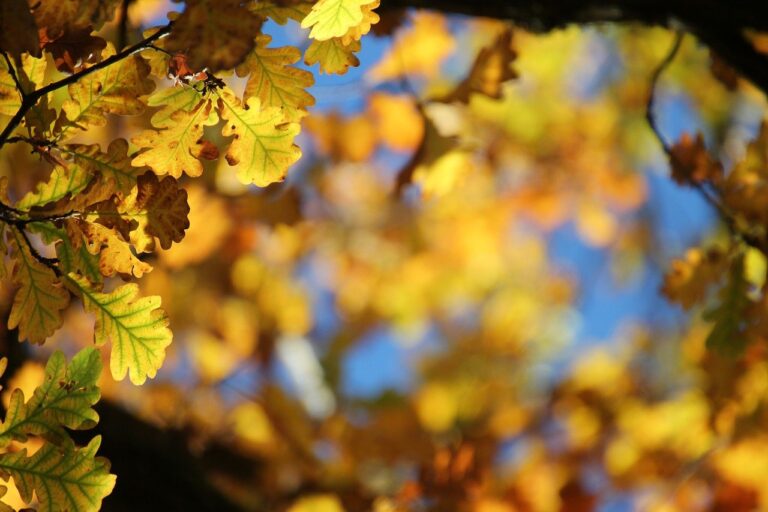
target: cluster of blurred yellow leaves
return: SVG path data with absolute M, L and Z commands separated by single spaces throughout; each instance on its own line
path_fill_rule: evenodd
M 649 195 L 644 175 L 635 170 L 647 164 L 656 142 L 645 127 L 646 77 L 668 46 L 669 33 L 659 30 L 607 32 L 626 58 L 625 76 L 594 96 L 578 90 L 594 33 L 571 28 L 541 36 L 518 31 L 509 39 L 500 23 L 471 20 L 458 35 L 444 16 L 418 11 L 395 33 L 392 47 L 368 73 L 369 84 L 404 79 L 425 81 L 423 96 L 377 88 L 358 114 L 310 113 L 301 120 L 315 150 L 298 186 L 255 192 L 232 186 L 225 163 L 216 168 L 216 177 L 187 185 L 190 227 L 183 242 L 159 253 L 157 266 L 141 283 L 145 293 L 162 295 L 177 336 L 166 363 L 170 377 L 140 390 L 103 379 L 103 393 L 157 424 L 189 427 L 201 443 L 221 437 L 269 469 L 248 482 L 231 475 L 216 476 L 243 495 L 255 488 L 278 501 L 289 495 L 288 512 L 337 512 L 360 510 L 362 500 L 376 512 L 401 512 L 422 499 L 447 500 L 474 512 L 587 510 L 595 498 L 579 481 L 587 464 L 602 468 L 605 489 L 647 493 L 648 510 L 705 510 L 698 503 L 745 499 L 755 509 L 768 508 L 764 475 L 768 475 L 768 440 L 765 435 L 768 368 L 757 353 L 740 361 L 722 358 L 705 351 L 706 326 L 698 322 L 682 335 L 682 349 L 671 360 L 648 340 L 654 335 L 641 329 L 619 341 L 620 348 L 582 353 L 552 391 L 542 391 L 538 375 L 571 340 L 579 322 L 574 303 L 585 284 L 552 265 L 548 234 L 570 223 L 584 244 L 621 254 L 649 250 L 637 218 Z M 355 401 L 343 395 L 341 361 L 373 327 L 391 326 L 402 349 L 433 328 L 441 350 L 415 360 L 412 392 L 391 400 Z M 338 398 L 338 406 L 313 418 L 301 398 L 277 390 L 271 373 L 279 348 L 290 338 L 312 343 L 320 379 Z M 672 265 L 663 292 L 687 308 L 700 303 L 721 280 L 733 254 L 718 246 L 713 250 L 692 249 Z M 707 56 L 688 43 L 673 79 L 701 104 L 718 105 L 704 114 L 714 119 L 726 109 L 725 93 L 711 83 L 698 83 Z M 464 82 L 444 73 L 445 64 L 467 45 L 480 54 L 496 50 L 508 56 L 482 66 L 483 85 L 454 95 Z M 324 293 L 344 328 L 318 345 L 318 288 Z M 56 343 L 65 345 L 90 338 L 85 314 L 71 310 Z M 763 287 L 765 262 L 750 252 L 744 274 L 754 289 Z M 42 377 L 41 367 L 29 364 L 16 373 L 14 387 L 31 387 Z M 510 439 L 521 440 L 526 446 L 516 462 L 494 458 Z M 673 373 L 654 388 L 642 365 L 651 361 Z M 237 379 L 251 370 L 265 373 L 261 387 Z M 153 2 L 142 0 L 130 12 L 134 19 L 151 12 Z M 756 174 L 753 154 L 740 172 Z M 305 483 L 312 491 L 294 500 Z M 39 166 L 30 160 L 30 174 L 40 174 Z M 404 196 L 413 191 L 418 198 L 413 205 Z M 237 399 L 221 399 L 235 388 Z

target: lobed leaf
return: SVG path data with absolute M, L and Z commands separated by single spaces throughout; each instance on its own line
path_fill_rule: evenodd
M 64 102 L 62 107 L 66 115 L 66 119 L 62 134 L 72 125 L 84 130 L 89 126 L 106 126 L 106 114 L 131 115 L 141 113 L 144 108 L 144 103 L 139 97 L 151 93 L 155 85 L 149 78 L 149 66 L 139 57 L 134 55 L 121 60 L 101 70 L 95 72 L 69 85 L 68 91 L 71 99 Z M 102 56 L 106 58 L 115 53 L 114 46 L 108 45 Z
M 313 6 L 311 11 L 304 19 L 301 24 L 301 28 L 312 28 L 308 37 L 318 40 L 327 40 L 332 38 L 345 36 L 350 30 L 366 22 L 364 6 L 374 3 L 370 0 L 320 0 Z
M 52 443 L 60 444 L 69 439 L 63 428 L 76 429 L 91 429 L 98 421 L 98 414 L 91 407 L 99 400 L 100 392 L 96 384 L 101 372 L 102 366 L 99 352 L 93 348 L 86 348 L 76 354 L 68 366 L 63 352 L 57 351 L 49 358 L 45 370 L 45 380 L 35 391 L 29 401 L 25 403 L 23 390 L 15 389 L 11 395 L 5 419 L 0 425 L 0 447 L 5 447 L 13 440 L 24 442 L 29 434 L 42 436 Z
M 69 274 L 68 280 L 82 298 L 85 308 L 96 315 L 95 334 L 96 345 L 103 345 L 110 339 L 113 345 L 111 350 L 110 365 L 112 376 L 117 380 L 122 380 L 127 374 L 133 384 L 142 385 L 148 377 L 153 378 L 164 360 L 166 347 L 172 342 L 172 334 L 168 326 L 167 314 L 159 308 L 161 300 L 159 296 L 137 298 L 138 286 L 132 283 L 124 285 L 109 293 L 102 293 L 94 290 L 86 280 L 74 274 Z
M 175 179 L 169 176 L 160 181 L 153 173 L 147 173 L 140 178 L 132 194 L 125 199 L 117 208 L 124 218 L 134 220 L 139 228 L 131 232 L 132 241 L 139 252 L 151 249 L 155 243 L 152 237 L 158 237 L 162 249 L 170 249 L 172 242 L 179 242 L 183 239 L 185 230 L 189 227 L 187 193 L 178 183 Z
M 28 503 L 32 501 L 33 492 L 39 502 L 39 512 L 62 512 L 67 511 L 88 512 L 100 510 L 102 500 L 114 489 L 116 477 L 109 473 L 109 462 L 101 457 L 95 457 L 102 438 L 97 435 L 86 447 L 78 448 L 69 443 L 62 447 L 46 442 L 34 455 L 28 456 L 26 448 L 20 451 L 0 455 L 0 474 L 4 479 L 13 478 L 23 500 Z
M 262 106 L 284 107 L 286 114 L 286 119 L 290 121 L 299 121 L 302 116 L 306 114 L 306 108 L 313 105 L 315 101 L 314 97 L 305 90 L 313 85 L 314 79 L 311 73 L 292 66 L 302 58 L 298 49 L 294 47 L 267 48 L 272 38 L 267 35 L 259 35 L 256 40 L 256 46 L 244 63 L 237 67 L 238 76 L 250 75 L 244 91 L 243 99 L 246 101 L 252 97 L 260 98 Z
M 203 168 L 199 159 L 203 157 L 210 158 L 218 158 L 218 149 L 203 138 L 204 127 L 218 124 L 218 119 L 210 101 L 203 101 L 192 111 L 187 111 L 181 108 L 172 113 L 168 119 L 163 118 L 164 130 L 146 130 L 131 141 L 144 150 L 132 159 L 132 164 L 136 166 L 148 166 L 158 175 L 168 174 L 176 178 L 181 177 L 183 173 L 196 177 L 202 174 Z
M 205 69 L 215 72 L 220 70 L 233 68 L 242 62 L 254 45 L 253 38 L 260 28 L 262 20 L 243 6 L 239 0 L 214 1 L 210 0 L 194 0 L 187 2 L 185 10 L 174 23 L 173 29 L 165 44 L 168 51 L 186 53 L 189 65 L 195 71 L 201 71 Z
M 259 98 L 249 98 L 246 109 L 230 89 L 225 89 L 219 93 L 220 113 L 225 122 L 222 132 L 224 136 L 235 136 L 226 154 L 226 161 L 231 165 L 237 165 L 237 175 L 241 182 L 264 186 L 283 180 L 289 167 L 301 157 L 301 151 L 293 142 L 300 130 L 298 123 L 286 122 L 283 111 L 275 106 L 262 109 Z
M 9 330 L 18 327 L 20 339 L 26 339 L 33 343 L 42 343 L 61 326 L 63 321 L 61 311 L 69 304 L 69 295 L 54 272 L 35 258 L 18 230 L 13 227 L 10 231 L 10 239 L 13 250 L 13 279 L 20 286 L 15 296 L 8 321 Z
M 360 62 L 355 53 L 360 51 L 361 45 L 359 41 L 353 41 L 345 45 L 341 38 L 333 38 L 323 41 L 313 40 L 305 52 L 304 60 L 305 64 L 310 65 L 319 64 L 320 73 L 336 74 L 340 75 L 346 73 L 349 67 L 357 67 Z

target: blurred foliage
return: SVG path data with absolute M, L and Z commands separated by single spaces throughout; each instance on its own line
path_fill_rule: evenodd
M 658 28 L 631 26 L 572 27 L 537 35 L 498 21 L 419 11 L 377 13 L 379 0 L 262 1 L 194 0 L 183 8 L 158 0 L 134 0 L 122 15 L 117 1 L 43 0 L 30 9 L 25 0 L 10 0 L 0 8 L 0 24 L 16 19 L 18 36 L 0 37 L 0 176 L 2 310 L 7 321 L 3 351 L 20 339 L 34 344 L 25 360 L 3 359 L 5 420 L 0 424 L 0 509 L 97 510 L 116 483 L 95 437 L 86 447 L 76 446 L 66 429 L 91 429 L 99 419 L 92 407 L 102 395 L 151 425 L 182 430 L 193 453 L 216 443 L 248 460 L 248 470 L 215 463 L 206 468 L 208 479 L 244 509 L 297 512 L 514 511 L 587 511 L 610 505 L 656 511 L 768 510 L 768 264 L 768 130 L 765 97 L 693 38 Z M 608 340 L 589 340 L 583 327 L 603 314 L 583 310 L 606 281 L 614 288 L 644 282 L 635 310 Z M 676 233 L 673 245 L 664 233 L 682 230 L 696 200 L 712 209 L 719 222 L 698 219 L 699 234 Z M 346 74 L 362 62 L 362 77 L 351 85 L 363 95 L 342 99 L 351 86 L 320 75 Z M 596 276 L 579 267 L 562 264 L 571 250 L 599 260 Z M 673 180 L 691 195 L 653 197 Z M 756 50 L 768 52 L 767 35 L 751 34 Z M 112 44 L 126 37 L 137 43 L 129 52 Z

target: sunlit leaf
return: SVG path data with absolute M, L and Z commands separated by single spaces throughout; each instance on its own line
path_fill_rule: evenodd
M 168 319 L 164 311 L 160 309 L 160 296 L 138 298 L 138 285 L 126 284 L 109 293 L 102 293 L 94 290 L 88 282 L 75 275 L 70 275 L 68 281 L 82 298 L 85 308 L 97 316 L 94 331 L 96 345 L 102 345 L 111 340 L 112 344 L 110 360 L 110 367 L 113 378 L 121 380 L 128 375 L 132 383 L 138 385 L 155 376 L 165 357 L 165 350 L 171 342 L 173 336 L 168 328 Z

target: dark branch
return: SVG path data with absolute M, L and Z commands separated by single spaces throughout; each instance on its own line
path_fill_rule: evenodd
M 88 75 L 108 67 L 140 51 L 145 49 L 153 43 L 169 33 L 171 29 L 172 23 L 169 23 L 149 37 L 102 61 L 84 70 L 66 77 L 58 81 L 52 83 L 25 96 L 19 109 L 13 117 L 0 135 L 0 148 L 5 144 L 12 133 L 17 128 L 28 111 L 36 105 L 39 100 L 48 94 L 61 88 L 74 83 Z
M 381 11 L 408 8 L 422 8 L 457 14 L 504 19 L 534 31 L 549 31 L 571 24 L 615 23 L 637 23 L 683 29 L 695 36 L 732 66 L 739 73 L 768 95 L 768 56 L 757 51 L 744 35 L 745 28 L 768 32 L 768 3 L 763 0 L 745 0 L 734 2 L 727 2 L 720 0 L 487 0 L 481 1 L 459 0 L 386 0 L 381 7 Z

